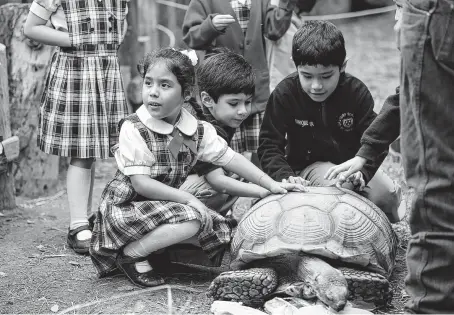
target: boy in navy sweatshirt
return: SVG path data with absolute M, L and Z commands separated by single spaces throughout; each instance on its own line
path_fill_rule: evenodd
M 355 156 L 361 145 L 360 140 L 364 132 L 376 117 L 373 99 L 367 87 L 357 78 L 345 72 L 346 62 L 346 53 L 343 35 L 332 23 L 324 21 L 306 21 L 295 34 L 292 45 L 292 57 L 297 70 L 278 84 L 269 98 L 260 132 L 258 154 L 263 170 L 275 180 L 294 183 L 303 183 L 306 179 L 313 185 L 333 185 L 337 181 L 324 179 L 324 176 L 330 167 L 343 162 Z M 369 161 L 357 172 L 352 175 L 348 188 L 355 188 L 364 196 L 373 202 L 387 215 L 391 222 L 399 221 L 398 209 L 401 202 L 400 190 L 383 171 L 377 171 L 388 151 L 385 151 L 373 161 Z

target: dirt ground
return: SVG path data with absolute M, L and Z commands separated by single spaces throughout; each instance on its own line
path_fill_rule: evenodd
M 76 255 L 66 247 L 66 237 L 68 222 L 68 207 L 63 184 L 61 190 L 52 198 L 29 200 L 17 197 L 18 208 L 14 210 L 0 212 L 0 308 L 0 313 L 87 313 L 94 314 L 111 313 L 134 314 L 209 314 L 211 300 L 204 294 L 210 282 L 219 272 L 226 270 L 225 265 L 221 268 L 210 268 L 179 266 L 173 266 L 174 274 L 166 280 L 173 289 L 143 289 L 132 286 L 122 275 L 97 280 L 89 257 Z M 379 110 L 385 97 L 393 92 L 398 82 L 399 59 L 392 32 L 393 14 L 389 13 L 380 16 L 349 20 L 335 23 L 344 31 L 350 60 L 346 70 L 356 75 L 368 85 L 376 101 L 376 110 Z M 406 221 L 394 226 L 401 241 L 398 252 L 395 270 L 390 280 L 394 291 L 393 304 L 387 309 L 374 312 L 396 314 L 400 313 L 407 298 L 404 288 L 403 281 L 405 274 L 405 252 L 408 235 L 408 226 Z M 115 167 L 113 160 L 98 162 L 93 202 L 93 209 L 97 207 L 100 195 L 105 184 L 112 177 Z M 382 166 L 384 170 L 403 185 L 404 195 L 409 196 L 406 187 L 402 180 L 402 169 L 397 160 L 389 157 Z M 173 301 L 169 309 L 168 300 Z

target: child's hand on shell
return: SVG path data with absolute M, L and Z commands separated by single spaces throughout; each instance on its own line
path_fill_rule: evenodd
M 306 192 L 308 191 L 306 187 L 303 184 L 299 183 L 294 183 L 282 182 L 280 183 L 275 181 L 270 189 L 271 193 L 276 194 L 284 194 L 290 191 Z
M 363 175 L 361 171 L 358 171 L 353 174 L 345 178 L 342 173 L 339 175 L 339 179 L 336 183 L 336 187 L 341 187 L 343 183 L 347 182 L 351 182 L 354 186 L 354 190 L 363 191 L 365 187 L 365 181 Z
M 282 179 L 282 183 L 299 184 L 300 184 L 304 186 L 310 186 L 310 182 L 306 180 L 301 177 L 297 176 L 291 176 L 287 179 Z

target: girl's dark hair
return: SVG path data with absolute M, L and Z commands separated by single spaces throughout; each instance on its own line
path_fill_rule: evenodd
M 314 20 L 304 22 L 297 32 L 295 33 L 292 44 L 292 58 L 296 66 L 305 65 L 309 65 L 313 66 L 318 65 L 328 66 L 332 65 L 342 67 L 345 60 L 346 54 L 345 43 L 344 38 L 341 32 L 332 22 Z
M 179 51 L 169 47 L 170 48 L 161 48 L 146 54 L 138 65 L 138 70 L 142 78 L 144 78 L 149 68 L 156 64 L 156 62 L 161 61 L 165 62 L 168 70 L 174 74 L 182 88 L 183 93 L 188 93 L 192 94 L 195 83 L 195 70 L 189 57 Z
M 247 95 L 253 95 L 255 91 L 255 75 L 252 66 L 242 56 L 224 48 L 220 50 L 212 50 L 209 55 L 197 69 L 197 81 L 199 93 L 203 91 L 207 92 L 216 103 L 220 96 L 227 94 L 236 94 L 243 93 Z

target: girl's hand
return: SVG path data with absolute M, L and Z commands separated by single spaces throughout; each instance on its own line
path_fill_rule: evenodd
M 210 214 L 211 210 L 207 207 L 198 199 L 194 197 L 193 196 L 186 204 L 196 209 L 201 215 L 202 216 L 201 221 L 204 230 L 207 231 L 212 231 L 213 229 L 213 222 Z
M 220 15 L 215 15 L 212 19 L 213 26 L 219 31 L 223 31 L 224 30 L 231 24 L 235 22 L 235 20 L 232 15 L 222 15 L 218 14 Z
M 310 182 L 306 180 L 301 177 L 297 176 L 291 176 L 287 179 L 282 179 L 282 183 L 300 184 L 304 186 L 310 186 Z
M 275 181 L 271 187 L 270 187 L 269 191 L 274 194 L 284 194 L 288 192 L 288 191 L 292 191 L 307 192 L 308 190 L 302 184 L 298 183 L 289 183 L 285 182 L 280 183 Z

